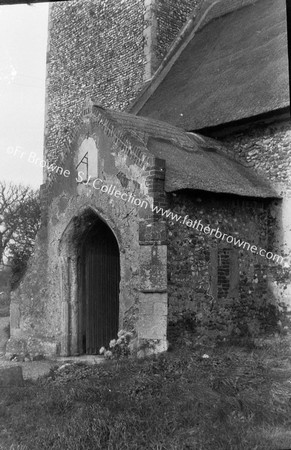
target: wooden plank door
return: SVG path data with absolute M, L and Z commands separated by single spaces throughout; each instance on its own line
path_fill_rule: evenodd
M 120 273 L 119 250 L 115 236 L 107 225 L 100 220 L 87 235 L 83 243 L 81 260 L 82 268 L 82 301 L 83 333 L 83 352 L 87 354 L 99 354 L 99 349 L 103 346 L 108 347 L 109 341 L 117 337 L 119 316 L 119 291 Z

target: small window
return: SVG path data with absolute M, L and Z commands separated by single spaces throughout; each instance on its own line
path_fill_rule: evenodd
M 237 297 L 239 293 L 239 279 L 238 256 L 238 250 L 226 247 L 221 247 L 211 249 L 210 267 L 211 291 L 214 299 L 220 299 L 230 297 Z

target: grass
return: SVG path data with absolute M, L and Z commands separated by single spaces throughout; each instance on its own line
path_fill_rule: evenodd
M 1 393 L 0 408 L 0 448 L 14 450 L 54 449 L 61 450 L 144 450 L 198 450 L 259 449 L 270 450 L 291 448 L 291 384 L 290 345 L 277 339 L 252 350 L 230 347 L 212 349 L 202 348 L 181 348 L 160 356 L 137 361 L 127 360 L 92 367 L 79 364 L 68 366 L 62 370 L 53 369 L 49 375 L 35 382 L 27 382 L 25 388 L 11 388 Z M 206 352 L 210 358 L 202 357 Z

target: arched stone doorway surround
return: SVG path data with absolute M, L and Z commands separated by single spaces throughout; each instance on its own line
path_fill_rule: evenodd
M 81 276 L 81 254 L 82 242 L 86 235 L 96 223 L 102 221 L 111 231 L 115 238 L 119 248 L 120 262 L 120 278 L 122 278 L 124 263 L 124 253 L 122 250 L 121 237 L 111 220 L 103 215 L 92 206 L 86 206 L 75 216 L 70 221 L 62 235 L 59 246 L 60 289 L 61 305 L 61 335 L 61 356 L 76 355 L 83 354 L 82 315 L 82 292 L 80 284 Z M 119 310 L 119 316 L 121 316 L 122 310 L 122 306 Z M 122 297 L 121 291 L 119 296 Z

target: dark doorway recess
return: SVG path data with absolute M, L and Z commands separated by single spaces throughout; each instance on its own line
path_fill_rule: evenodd
M 102 220 L 97 220 L 93 226 L 85 236 L 81 246 L 81 265 L 80 269 L 81 283 L 82 319 L 81 321 L 82 333 L 82 352 L 88 354 L 98 354 L 101 347 L 104 346 L 108 347 L 109 341 L 115 338 L 118 332 L 119 312 L 119 297 L 120 267 L 119 248 L 115 236 L 108 226 Z

